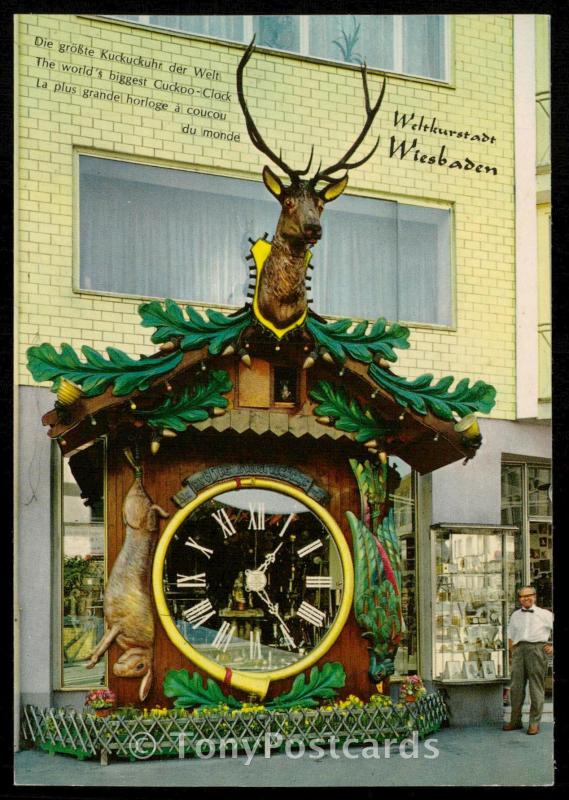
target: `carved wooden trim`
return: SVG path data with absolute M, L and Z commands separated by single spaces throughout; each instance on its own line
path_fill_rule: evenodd
M 270 464 L 220 464 L 200 471 L 186 477 L 183 481 L 184 486 L 172 499 L 180 507 L 184 507 L 203 490 L 213 484 L 233 478 L 248 477 L 257 477 L 268 478 L 283 481 L 299 488 L 321 505 L 328 505 L 330 498 L 327 492 L 316 484 L 313 478 L 297 469 L 288 465 Z

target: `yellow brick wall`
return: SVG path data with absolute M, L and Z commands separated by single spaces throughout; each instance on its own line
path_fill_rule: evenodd
M 25 367 L 25 348 L 46 341 L 101 349 L 113 344 L 133 355 L 152 352 L 149 331 L 139 326 L 138 298 L 99 296 L 74 291 L 74 155 L 77 148 L 242 177 L 258 177 L 264 160 L 249 142 L 235 92 L 235 70 L 243 48 L 91 18 L 49 14 L 16 16 L 17 82 L 17 267 L 19 382 L 34 383 Z M 426 372 L 487 380 L 496 386 L 499 400 L 492 416 L 511 419 L 515 416 L 515 338 L 512 17 L 460 15 L 452 18 L 452 82 L 450 86 L 390 75 L 384 103 L 371 133 L 381 134 L 381 145 L 371 161 L 351 173 L 349 191 L 375 197 L 452 205 L 456 330 L 412 326 L 411 350 L 400 353 L 395 372 L 410 377 Z M 317 161 L 330 162 L 343 153 L 363 117 L 361 78 L 356 69 L 304 61 L 290 56 L 256 54 L 246 70 L 248 100 L 257 120 L 267 119 L 266 136 L 291 164 L 303 165 L 314 142 Z M 202 124 L 174 111 L 158 112 L 108 100 L 81 98 L 82 88 L 127 91 L 108 79 L 108 69 L 135 77 L 148 77 L 147 87 L 132 87 L 131 94 L 186 106 L 192 101 L 184 96 L 151 88 L 154 78 L 185 80 L 167 71 L 171 62 L 208 67 L 222 72 L 219 82 L 195 79 L 193 85 L 231 91 L 231 103 L 210 101 L 210 107 L 227 112 L 227 120 L 210 126 L 240 134 L 241 142 L 226 143 L 183 134 L 182 123 Z M 466 158 L 498 169 L 497 176 L 388 157 L 390 137 L 409 142 L 417 135 L 419 150 L 435 157 L 444 143 L 449 161 Z M 423 132 L 414 134 L 394 127 L 394 111 L 436 117 L 439 126 L 495 136 L 495 143 L 474 142 Z M 101 61 L 100 48 L 155 59 L 164 65 L 160 71 Z M 59 43 L 95 48 L 95 56 L 58 53 Z M 63 75 L 61 63 L 94 68 L 93 75 Z M 373 72 L 370 78 L 372 100 L 382 83 Z M 75 94 L 54 90 L 57 81 L 76 87 Z M 37 37 L 54 42 L 53 49 L 40 45 Z M 56 63 L 53 70 L 38 58 Z

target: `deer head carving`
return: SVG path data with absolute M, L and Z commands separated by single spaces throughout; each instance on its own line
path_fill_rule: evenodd
M 307 250 L 321 238 L 320 218 L 325 205 L 340 196 L 348 184 L 348 172 L 369 160 L 378 147 L 379 137 L 371 150 L 362 159 L 350 161 L 364 140 L 381 106 L 386 86 L 385 77 L 377 102 L 372 106 L 370 102 L 366 66 L 362 66 L 362 73 L 366 118 L 359 135 L 339 160 L 325 169 L 319 167 L 312 177 L 307 178 L 312 164 L 314 148 L 312 147 L 308 163 L 302 171 L 293 169 L 265 143 L 249 111 L 243 89 L 243 72 L 254 50 L 254 37 L 237 67 L 237 92 L 249 135 L 254 146 L 289 177 L 288 186 L 267 166 L 263 167 L 262 177 L 266 187 L 281 204 L 281 211 L 270 252 L 258 280 L 256 300 L 261 319 L 277 334 L 303 322 L 307 311 L 306 287 Z M 326 184 L 323 188 L 317 188 L 320 183 Z

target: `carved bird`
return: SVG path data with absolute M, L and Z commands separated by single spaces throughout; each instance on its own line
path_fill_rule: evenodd
M 378 525 L 374 524 L 379 504 L 384 505 L 387 468 L 379 475 L 367 462 L 365 467 L 354 462 L 352 466 L 356 475 L 362 496 L 362 521 L 352 513 L 346 512 L 353 538 L 355 574 L 354 610 L 357 622 L 364 631 L 362 636 L 371 640 L 369 673 L 374 682 L 378 682 L 394 673 L 394 658 L 401 639 L 404 626 L 401 605 L 401 559 L 393 509 L 389 510 Z M 372 524 L 377 530 L 373 534 L 367 524 Z

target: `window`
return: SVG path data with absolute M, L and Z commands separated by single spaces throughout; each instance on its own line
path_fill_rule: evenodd
M 401 558 L 401 598 L 404 627 L 401 642 L 395 657 L 395 676 L 418 672 L 418 636 L 417 621 L 418 617 L 416 585 L 417 581 L 416 566 L 416 553 L 415 474 L 405 462 L 397 458 L 390 458 L 390 463 L 397 471 L 401 479 L 397 488 L 387 486 L 394 504 L 395 525 L 399 539 Z
M 552 546 L 553 542 L 552 519 L 552 497 L 551 490 L 552 472 L 550 463 L 502 463 L 502 522 L 517 525 L 522 533 L 520 545 L 513 554 L 524 566 L 522 583 L 534 586 L 537 594 L 537 605 L 552 610 Z M 548 660 L 548 670 L 545 683 L 546 697 L 550 698 L 552 694 L 552 656 Z
M 538 596 L 538 605 L 552 609 L 552 544 L 551 467 L 547 464 L 517 463 L 502 464 L 502 521 L 519 526 L 524 536 L 527 567 L 525 581 L 535 586 Z
M 102 657 L 97 665 L 91 670 L 86 669 L 88 658 L 104 632 L 103 600 L 105 573 L 104 465 L 105 453 L 104 441 L 100 440 L 89 448 L 68 459 L 61 459 L 62 490 L 61 497 L 62 576 L 61 585 L 62 624 L 61 637 L 61 688 L 70 689 L 104 686 L 106 681 L 106 657 Z
M 211 15 L 207 16 L 182 15 L 115 15 L 119 18 L 161 28 L 240 42 L 250 42 L 254 32 L 259 46 L 342 63 L 359 64 L 365 62 L 372 68 L 444 81 L 448 80 L 447 57 L 447 21 L 444 15 L 270 15 L 248 16 Z
M 280 208 L 261 183 L 83 155 L 79 156 L 80 185 L 80 290 L 152 297 L 166 297 L 211 305 L 241 306 L 245 302 L 249 279 L 245 258 L 249 249 L 249 240 L 274 232 Z M 314 250 L 313 295 L 315 308 L 323 314 L 374 319 L 382 315 L 388 319 L 429 324 L 452 325 L 452 296 L 450 250 L 450 210 L 344 195 L 327 207 L 322 217 L 323 237 Z

